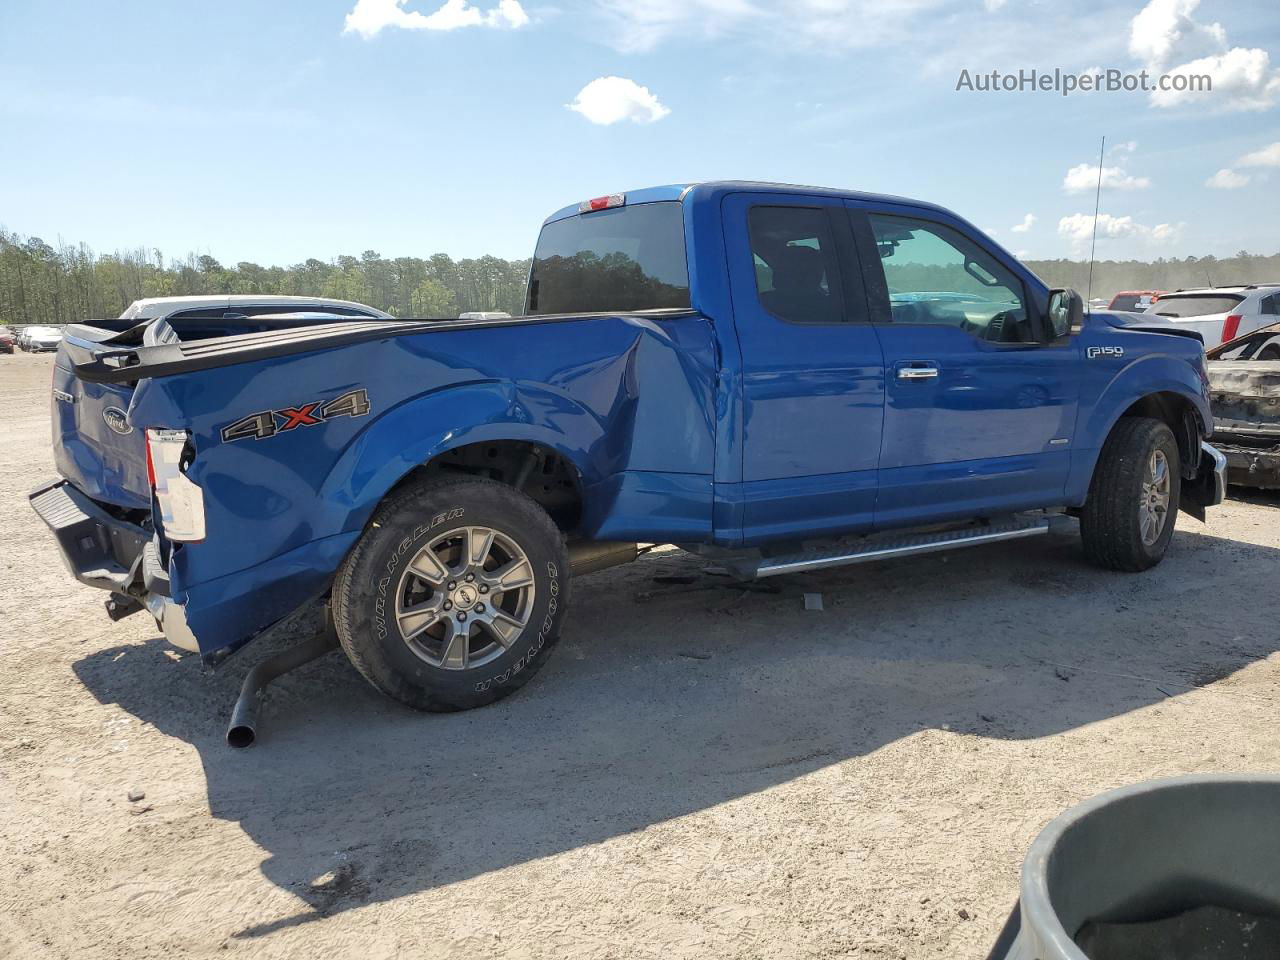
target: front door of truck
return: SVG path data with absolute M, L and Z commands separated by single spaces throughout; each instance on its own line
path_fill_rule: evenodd
M 886 366 L 886 398 L 876 513 L 876 526 L 888 527 L 1059 504 L 1066 483 L 1077 407 L 1079 353 L 1071 338 L 1044 345 L 1037 336 L 1042 306 L 1031 300 L 1027 284 L 1014 267 L 959 224 L 917 210 L 849 202 L 851 224 L 862 258 L 875 270 L 867 289 Z
M 742 359 L 742 514 L 745 539 L 749 542 L 785 536 L 796 537 L 869 528 L 873 521 L 884 396 L 884 366 L 877 335 L 868 321 L 867 303 L 848 219 L 839 199 L 753 193 L 729 195 L 724 201 L 724 226 L 734 313 Z

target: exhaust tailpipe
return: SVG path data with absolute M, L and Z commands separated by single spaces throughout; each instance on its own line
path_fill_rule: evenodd
M 246 748 L 256 741 L 256 729 L 261 696 L 268 684 L 280 676 L 324 655 L 339 645 L 333 627 L 329 624 L 326 629 L 312 638 L 285 650 L 255 665 L 245 677 L 239 697 L 233 709 L 226 736 L 228 745 L 234 748 Z
M 579 576 L 635 561 L 639 555 L 639 544 L 632 542 L 591 541 L 578 541 L 567 544 L 571 575 Z

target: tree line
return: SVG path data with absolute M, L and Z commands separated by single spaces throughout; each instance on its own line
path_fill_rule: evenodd
M 312 258 L 290 266 L 264 266 L 244 260 L 228 267 L 206 253 L 169 261 L 158 249 L 137 249 L 98 255 L 85 244 L 54 246 L 37 237 L 26 237 L 0 229 L 0 324 L 54 324 L 119 316 L 134 300 L 147 297 L 231 294 L 302 295 L 350 300 L 374 306 L 401 317 L 449 317 L 465 311 L 522 312 L 529 262 L 488 256 L 456 261 L 441 252 L 428 258 L 408 257 L 387 258 L 372 250 L 327 261 Z
M 1092 290 L 1094 297 L 1110 297 L 1120 290 L 1152 290 L 1171 291 L 1179 289 L 1258 283 L 1280 283 L 1280 255 L 1257 255 L 1241 250 L 1232 258 L 1218 258 L 1211 256 L 1145 261 L 1098 261 L 1093 265 Z M 1070 287 L 1085 295 L 1089 285 L 1089 262 L 1059 259 L 1023 261 L 1029 268 L 1053 287 Z
M 449 317 L 465 311 L 523 312 L 529 260 L 507 260 L 493 256 L 456 260 L 441 252 L 427 258 L 409 257 L 387 258 L 371 250 L 326 261 L 313 258 L 291 266 L 264 266 L 244 260 L 228 267 L 206 253 L 169 261 L 159 250 L 145 248 L 98 254 L 84 244 L 54 246 L 37 237 L 26 237 L 0 229 L 0 324 L 57 324 L 118 315 L 133 301 L 144 297 L 231 294 L 299 295 L 336 298 L 369 304 L 401 317 Z M 1099 261 L 1093 266 L 1092 295 L 1108 297 L 1120 290 L 1159 290 L 1270 281 L 1280 283 L 1280 255 L 1261 256 L 1242 251 L 1232 258 L 1198 257 L 1144 261 Z M 1052 286 L 1072 287 L 1085 294 L 1089 284 L 1089 265 L 1085 260 L 1025 260 L 1027 266 Z

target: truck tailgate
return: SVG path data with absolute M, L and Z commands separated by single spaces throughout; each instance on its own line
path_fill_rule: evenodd
M 118 332 L 84 325 L 70 325 L 59 347 L 53 375 L 52 408 L 53 446 L 57 471 L 95 500 L 128 508 L 150 508 L 150 488 L 147 478 L 144 430 L 128 420 L 134 388 L 131 383 L 97 383 L 84 381 L 74 372 L 74 363 L 87 361 L 101 352 L 120 349 L 118 345 L 109 345 L 103 342 L 118 336 Z

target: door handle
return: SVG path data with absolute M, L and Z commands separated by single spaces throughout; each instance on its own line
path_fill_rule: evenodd
M 929 365 L 919 364 L 917 365 L 906 365 L 898 367 L 896 374 L 898 380 L 903 381 L 933 379 L 938 377 L 939 371 L 936 365 Z

